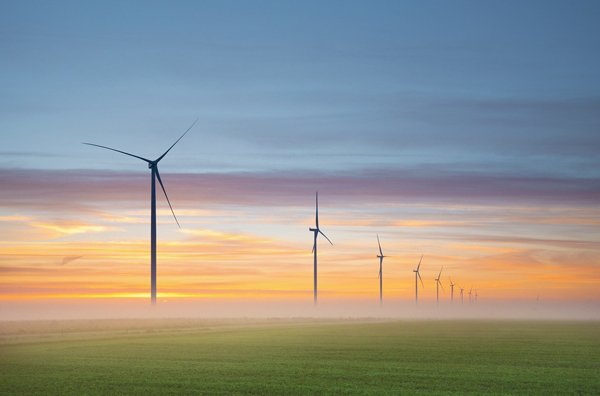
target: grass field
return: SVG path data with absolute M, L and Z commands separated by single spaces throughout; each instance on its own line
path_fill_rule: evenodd
M 0 394 L 150 394 L 269 395 L 330 394 L 385 395 L 423 394 L 431 395 L 460 394 L 481 395 L 485 394 L 600 395 L 600 322 L 440 321 L 352 322 L 348 323 L 304 320 L 294 322 L 222 325 L 173 330 L 126 333 L 122 327 L 116 332 L 28 338 L 5 338 L 0 343 Z

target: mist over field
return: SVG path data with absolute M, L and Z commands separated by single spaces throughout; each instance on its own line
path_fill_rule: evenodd
M 452 307 L 449 301 L 441 302 L 439 307 L 432 301 L 420 301 L 416 308 L 413 300 L 393 300 L 385 301 L 383 307 L 376 301 L 347 300 L 321 301 L 316 309 L 311 301 L 241 300 L 208 300 L 171 299 L 159 302 L 155 308 L 151 307 L 147 299 L 84 299 L 76 301 L 55 300 L 37 301 L 4 301 L 0 303 L 0 321 L 31 320 L 98 319 L 165 318 L 370 318 L 403 319 L 499 319 L 600 320 L 600 301 L 541 301 L 537 304 L 534 299 L 527 301 L 484 301 L 480 298 L 477 304 L 466 299 L 462 307 L 459 299 Z

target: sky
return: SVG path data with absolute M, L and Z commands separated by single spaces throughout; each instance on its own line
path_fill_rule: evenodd
M 197 314 L 221 312 L 219 307 L 256 305 L 266 314 L 291 314 L 286 307 L 312 307 L 313 284 L 312 227 L 318 190 L 320 227 L 334 245 L 319 239 L 319 303 L 344 308 L 344 314 L 353 315 L 353 303 L 370 316 L 379 312 L 378 234 L 385 257 L 383 268 L 384 305 L 389 309 L 414 306 L 414 270 L 422 255 L 420 301 L 423 306 L 436 306 L 435 279 L 443 266 L 440 306 L 451 310 L 451 281 L 467 291 L 478 292 L 478 305 L 508 303 L 531 308 L 551 302 L 600 310 L 600 29 L 600 3 L 587 1 L 419 2 L 389 1 L 267 1 L 137 2 L 25 1 L 0 4 L 0 135 L 0 314 L 6 318 L 29 307 L 123 305 L 149 307 L 150 172 L 143 161 L 81 143 L 90 142 L 153 159 L 163 154 L 197 119 L 196 124 L 160 163 L 161 176 L 181 227 L 177 227 L 162 192 L 158 190 L 158 295 L 160 308 L 185 301 Z M 458 306 L 459 288 L 454 287 L 454 303 Z

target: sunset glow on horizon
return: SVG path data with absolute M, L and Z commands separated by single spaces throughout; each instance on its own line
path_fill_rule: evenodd
M 358 192 L 338 193 L 327 180 L 322 184 L 317 178 L 313 183 L 320 188 L 320 223 L 335 245 L 320 245 L 319 292 L 323 299 L 356 298 L 374 301 L 378 295 L 378 251 L 375 235 L 379 233 L 386 258 L 383 265 L 385 299 L 410 299 L 414 294 L 414 268 L 423 253 L 422 275 L 426 286 L 419 294 L 423 300 L 435 299 L 434 277 L 443 265 L 442 283 L 447 287 L 443 299 L 449 299 L 449 278 L 464 288 L 475 288 L 483 300 L 534 299 L 539 292 L 546 300 L 599 300 L 597 262 L 598 242 L 584 237 L 598 228 L 599 212 L 585 205 L 546 204 L 542 206 L 496 204 L 436 203 L 439 197 L 420 197 L 421 203 L 402 203 L 405 199 L 383 190 L 371 205 L 372 189 L 367 197 Z M 196 298 L 309 300 L 312 292 L 312 271 L 311 236 L 307 231 L 314 221 L 313 197 L 309 190 L 304 196 L 286 196 L 277 184 L 262 180 L 258 191 L 239 188 L 222 176 L 224 190 L 214 181 L 212 198 L 196 203 L 190 186 L 203 175 L 167 175 L 163 176 L 183 228 L 178 229 L 164 200 L 159 200 L 158 298 Z M 135 182 L 121 191 L 101 192 L 110 185 L 110 178 L 102 176 L 103 184 L 96 180 L 97 175 L 69 180 L 69 172 L 53 172 L 53 185 L 36 185 L 33 171 L 27 190 L 39 188 L 24 208 L 2 218 L 4 240 L 0 245 L 0 255 L 3 259 L 1 298 L 7 300 L 62 298 L 149 298 L 149 223 L 147 205 Z M 71 190 L 87 191 L 68 202 L 73 209 L 65 211 L 59 219 L 52 208 L 61 204 Z M 132 198 L 125 209 L 118 209 L 120 197 L 129 192 Z M 248 205 L 243 203 L 246 196 L 255 196 Z M 228 203 L 220 204 L 222 194 L 228 196 Z M 10 178 L 4 178 L 3 185 L 10 185 Z M 257 180 L 261 175 L 246 175 Z M 264 193 L 264 201 L 255 198 Z

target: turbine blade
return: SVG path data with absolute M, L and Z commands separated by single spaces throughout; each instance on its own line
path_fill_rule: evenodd
M 440 279 L 443 268 L 443 265 L 438 276 L 438 279 Z
M 320 230 L 317 231 L 324 236 L 329 242 L 332 246 L 333 244 L 325 234 Z
M 315 232 L 314 237 L 314 242 L 312 252 L 313 254 L 315 251 L 317 240 L 317 235 Z
M 424 288 L 424 284 L 421 277 L 419 272 L 417 272 L 417 274 L 422 284 L 423 289 Z
M 423 254 L 420 260 L 416 271 L 418 272 L 420 267 L 421 262 L 423 257 Z
M 162 155 L 154 162 L 158 163 L 175 145 L 176 145 L 195 124 L 198 120 L 198 117 L 194 122 L 184 133 L 176 142 Z
M 179 228 L 181 228 L 179 223 L 175 215 L 171 205 L 165 189 L 160 176 L 157 165 L 155 165 L 156 175 L 164 193 L 170 208 L 173 215 Z
M 153 162 L 145 158 L 135 155 L 122 151 L 118 150 L 108 147 L 90 143 L 83 143 L 81 144 L 88 145 L 98 147 L 106 149 L 120 153 L 133 157 L 140 159 L 147 162 L 148 163 L 149 163 Z
M 441 281 L 438 281 L 439 285 L 441 286 L 444 293 L 445 293 L 445 289 L 444 289 L 442 284 Z
M 383 256 L 382 250 L 380 244 L 380 240 L 379 242 L 378 234 L 377 236 L 378 244 L 380 252 L 380 255 Z

